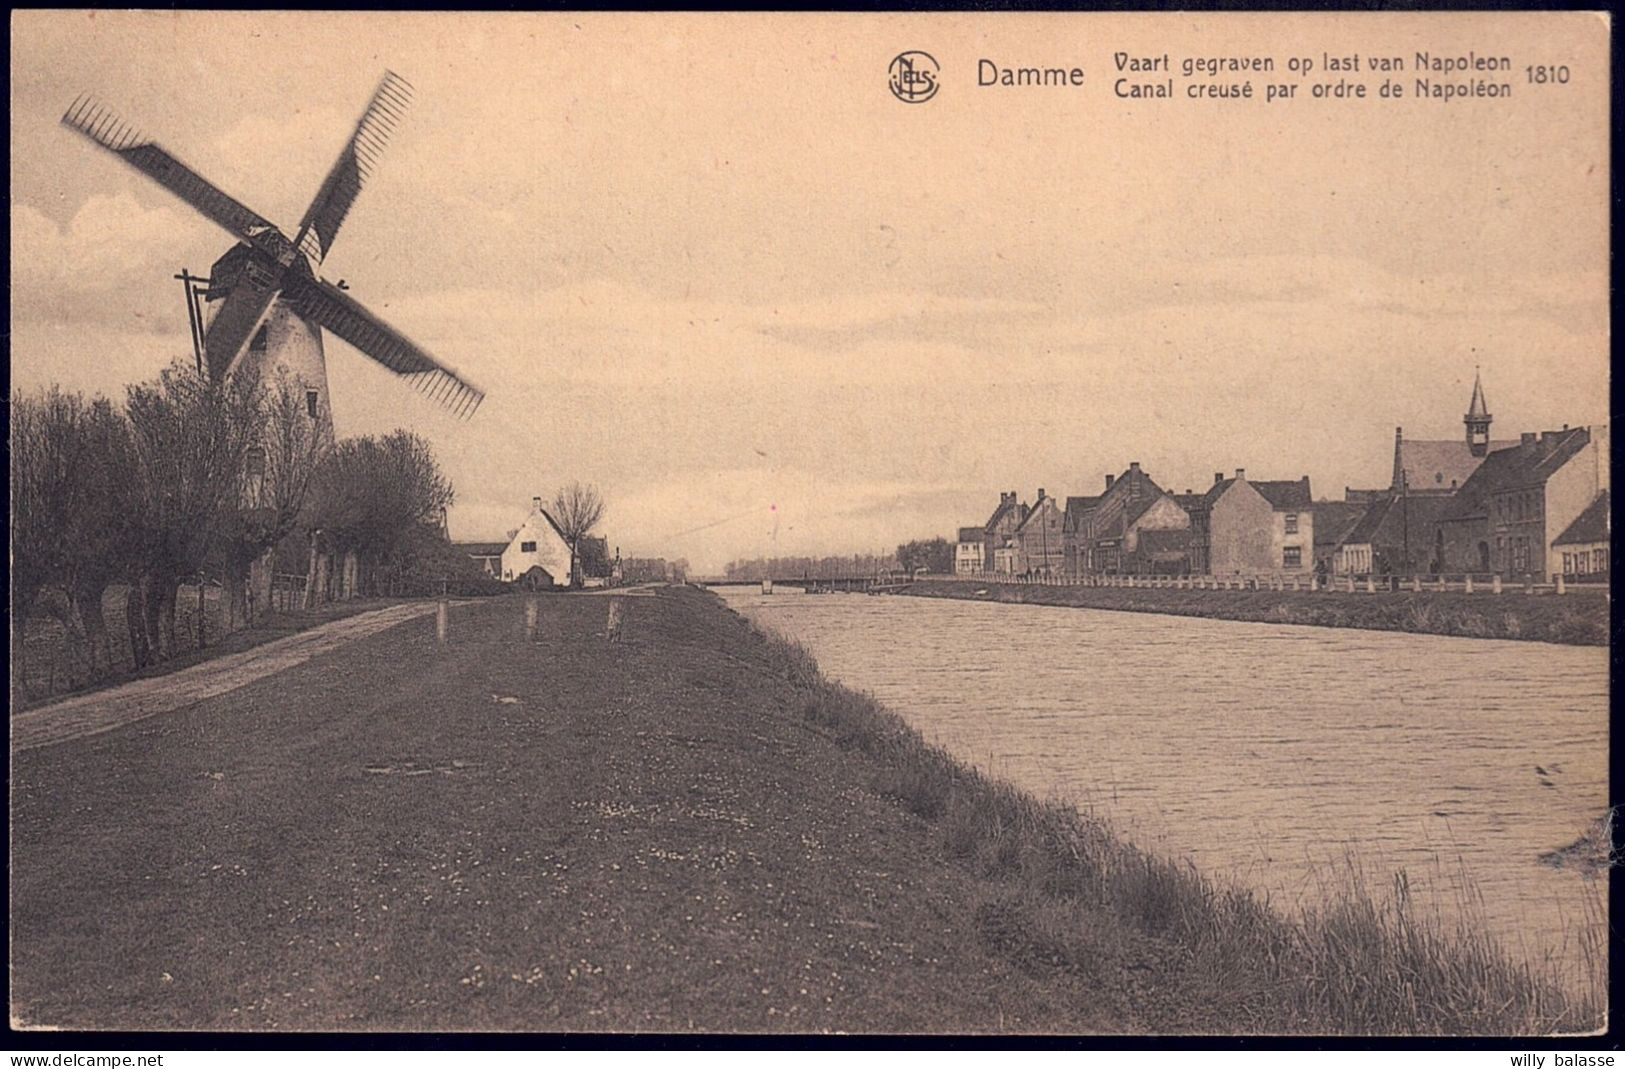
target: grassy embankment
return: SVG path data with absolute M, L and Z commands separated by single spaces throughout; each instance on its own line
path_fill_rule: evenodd
M 906 595 L 1078 607 L 1234 620 L 1549 642 L 1578 645 L 1607 645 L 1609 640 L 1609 597 L 1597 591 L 1574 591 L 1563 596 L 1507 590 L 1503 594 L 1426 591 L 1369 594 L 1365 592 L 1177 589 L 1171 588 L 1049 586 L 972 580 L 915 582 L 895 591 Z
M 1067 807 L 1045 804 L 960 766 L 874 702 L 825 680 L 805 652 L 756 631 L 711 596 L 692 589 L 624 599 L 623 642 L 603 641 L 606 598 L 542 598 L 538 641 L 526 640 L 521 598 L 454 607 L 449 643 L 436 644 L 432 619 L 415 620 L 212 699 L 98 737 L 14 754 L 12 784 L 12 1019 L 62 1027 L 185 1028 L 1075 1032 L 1535 1033 L 1594 1024 L 1598 1007 L 1508 961 L 1481 933 L 1432 930 L 1405 906 L 1354 891 L 1297 923 L 1178 864 L 1146 856 Z

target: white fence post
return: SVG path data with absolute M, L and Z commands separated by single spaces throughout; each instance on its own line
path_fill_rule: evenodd
M 1473 579 L 1471 574 L 1467 574 L 1464 578 L 1464 593 L 1469 594 L 1473 594 Z
M 1503 589 L 1501 576 L 1498 573 L 1492 576 L 1492 592 L 1497 595 L 1501 594 Z
M 437 640 L 442 644 L 446 643 L 449 624 L 449 611 L 448 600 L 443 597 L 437 601 L 436 618 L 436 624 Z
M 1561 595 L 1566 594 L 1566 586 L 1564 577 L 1562 573 L 1554 573 L 1555 593 Z

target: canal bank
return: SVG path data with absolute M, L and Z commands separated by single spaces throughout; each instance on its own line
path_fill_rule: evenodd
M 706 593 L 679 588 L 621 600 L 619 640 L 605 640 L 606 598 L 542 598 L 532 640 L 520 597 L 457 607 L 443 646 L 430 620 L 413 620 L 220 696 L 104 734 L 12 755 L 12 1015 L 19 1024 L 70 1028 L 1251 1033 L 1258 1032 L 1526 1033 L 1587 1026 L 1589 1009 L 1501 961 L 1480 936 L 1435 937 L 1373 899 L 1352 896 L 1302 924 L 1121 843 L 1098 825 L 960 766 L 874 702 L 826 681 L 806 653 L 763 635 Z
M 1607 646 L 1609 635 L 1609 599 L 1605 593 L 1588 591 L 1563 594 L 1527 594 L 1511 589 L 1503 593 L 1446 591 L 1349 592 L 1345 591 L 1192 589 L 1188 588 L 1048 585 L 978 580 L 928 580 L 902 585 L 887 592 L 916 597 L 952 598 L 1199 617 L 1213 619 L 1548 642 L 1572 645 Z

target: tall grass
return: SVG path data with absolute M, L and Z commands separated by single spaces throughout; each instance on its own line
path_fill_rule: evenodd
M 1132 987 L 1137 1015 L 1150 1030 L 1365 1035 L 1536 1035 L 1601 1028 L 1606 997 L 1606 946 L 1589 946 L 1590 980 L 1577 992 L 1554 969 L 1516 961 L 1481 927 L 1467 919 L 1451 924 L 1418 908 L 1402 873 L 1381 893 L 1371 891 L 1355 867 L 1301 916 L 1288 917 L 1247 891 L 1215 883 L 1190 866 L 1150 855 L 1119 839 L 1105 825 L 1063 804 L 1044 802 L 961 764 L 878 703 L 823 678 L 810 654 L 798 644 L 769 634 L 766 660 L 780 665 L 796 692 L 795 709 L 808 727 L 872 761 L 872 788 L 927 823 L 942 853 L 987 880 L 993 890 L 977 912 L 977 938 L 1026 967 L 1050 968 Z

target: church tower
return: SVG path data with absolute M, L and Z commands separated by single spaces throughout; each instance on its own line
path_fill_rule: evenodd
M 1467 445 L 1472 456 L 1478 458 L 1485 457 L 1489 449 L 1491 416 L 1487 409 L 1480 378 L 1475 368 L 1475 381 L 1469 408 L 1464 418 Z

